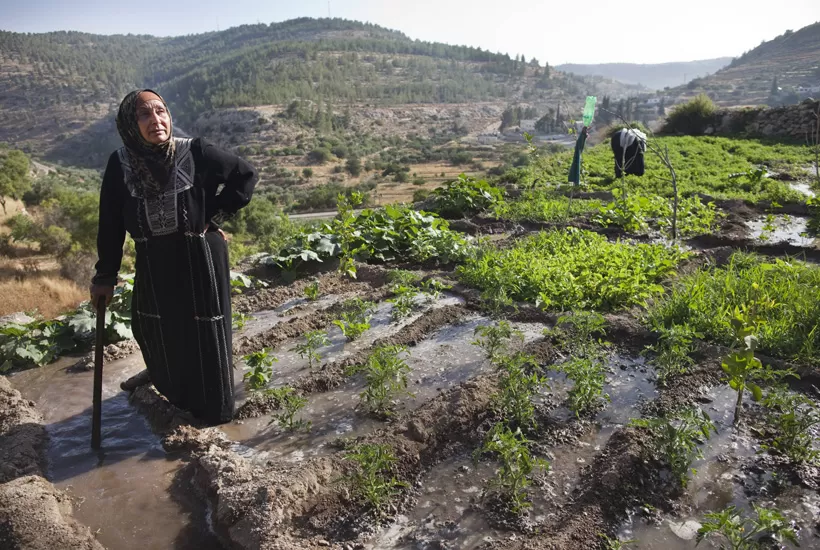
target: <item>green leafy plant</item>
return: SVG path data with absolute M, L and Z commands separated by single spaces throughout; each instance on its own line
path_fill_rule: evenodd
M 783 514 L 777 510 L 752 505 L 756 518 L 745 517 L 732 505 L 719 512 L 706 514 L 702 527 L 698 530 L 697 541 L 698 546 L 703 540 L 718 538 L 722 541 L 720 550 L 761 550 L 771 547 L 771 542 L 782 544 L 787 541 L 799 546 L 796 534 L 791 524 Z
M 66 322 L 54 321 L 35 321 L 26 325 L 7 324 L 0 327 L 0 356 L 2 360 L 0 367 L 4 372 L 15 366 L 22 366 L 33 365 L 40 366 L 48 364 L 65 352 L 73 350 L 76 346 L 73 336 L 73 332 Z
M 358 298 L 353 298 L 343 303 L 342 308 L 341 319 L 334 320 L 333 324 L 339 327 L 346 338 L 351 341 L 361 336 L 364 332 L 370 328 L 370 323 L 375 305 L 373 302 L 365 301 Z
M 519 345 L 523 344 L 524 340 L 524 335 L 522 331 L 513 328 L 509 321 L 501 320 L 494 325 L 483 325 L 475 328 L 474 334 L 477 338 L 471 343 L 484 350 L 486 358 L 495 364 L 502 356 L 511 353 L 515 343 Z
M 366 388 L 360 395 L 363 404 L 369 413 L 386 416 L 392 416 L 393 400 L 403 394 L 415 397 L 412 393 L 407 391 L 409 367 L 406 363 L 404 358 L 407 354 L 407 347 L 395 345 L 391 346 L 382 346 L 375 349 L 364 364 L 355 365 L 347 371 L 348 376 L 363 372 L 365 376 Z
M 662 325 L 656 328 L 659 335 L 657 344 L 647 347 L 647 351 L 653 352 L 655 355 L 653 360 L 657 368 L 658 383 L 663 386 L 671 376 L 685 373 L 695 362 L 690 355 L 694 350 L 694 342 L 696 338 L 701 338 L 702 334 L 695 332 L 688 324 L 667 326 Z
M 606 382 L 605 363 L 598 357 L 578 357 L 571 358 L 554 368 L 566 374 L 567 378 L 573 382 L 573 387 L 568 391 L 569 409 L 579 417 L 594 413 L 606 402 L 610 402 L 610 396 L 602 391 Z
M 594 413 L 606 402 L 610 401 L 610 396 L 602 391 L 606 381 L 606 363 L 603 349 L 604 343 L 600 337 L 605 334 L 606 321 L 602 315 L 596 312 L 586 312 L 582 311 L 559 317 L 553 329 L 545 329 L 544 334 L 559 340 L 565 348 L 571 352 L 572 356 L 562 363 L 553 367 L 557 371 L 565 373 L 568 379 L 574 383 L 568 394 L 568 406 L 579 417 Z
M 363 245 L 356 242 L 355 216 L 354 209 L 363 203 L 364 198 L 360 192 L 354 192 L 349 195 L 339 193 L 337 200 L 337 215 L 333 225 L 334 233 L 339 236 L 339 272 L 351 278 L 356 278 L 355 256 L 363 249 Z
M 527 489 L 530 483 L 529 478 L 534 472 L 549 470 L 549 463 L 545 460 L 531 456 L 528 446 L 529 442 L 519 428 L 513 432 L 506 424 L 499 423 L 488 433 L 483 446 L 474 453 L 474 459 L 478 460 L 482 455 L 494 452 L 501 464 L 496 476 L 491 485 L 492 489 L 508 500 L 512 513 L 519 514 L 532 505 L 528 500 Z
M 230 274 L 230 283 L 232 294 L 242 294 L 246 290 L 252 289 L 254 285 L 252 279 L 248 276 L 242 273 L 232 271 Z
M 319 348 L 329 345 L 330 341 L 327 336 L 326 332 L 319 330 L 316 330 L 305 333 L 305 341 L 296 345 L 291 351 L 296 351 L 301 358 L 309 360 L 309 368 L 313 368 L 314 364 L 318 364 L 321 360 L 321 356 L 318 352 Z
M 408 270 L 395 269 L 388 273 L 387 278 L 388 283 L 391 289 L 402 287 L 410 287 L 417 286 L 421 281 L 421 276 Z
M 96 328 L 96 315 L 90 303 L 86 302 L 73 313 L 60 320 L 36 320 L 24 325 L 9 323 L 0 326 L 0 372 L 6 372 L 15 367 L 43 366 L 52 362 L 65 353 L 88 347 L 93 340 Z M 131 300 L 133 292 L 133 281 L 128 275 L 124 275 L 122 284 L 115 288 L 114 296 L 106 311 L 106 329 L 105 342 L 114 343 L 133 337 L 131 329 Z
M 732 255 L 728 264 L 720 268 L 707 267 L 678 279 L 673 283 L 671 292 L 656 298 L 649 311 L 646 322 L 650 328 L 685 324 L 708 340 L 727 346 L 740 346 L 733 324 L 735 309 L 756 302 L 755 316 L 766 321 L 757 325 L 754 333 L 760 353 L 803 365 L 811 365 L 820 360 L 820 302 L 820 270 L 816 266 L 795 260 L 771 260 L 752 254 L 738 252 Z M 776 297 L 778 301 L 760 300 L 761 289 L 765 289 L 769 296 Z
M 669 210 L 671 214 L 671 209 L 665 199 L 659 196 L 643 195 L 634 193 L 625 195 L 620 189 L 613 189 L 614 201 L 600 208 L 599 213 L 594 217 L 594 221 L 605 227 L 613 225 L 624 229 L 630 233 L 640 233 L 649 229 L 649 218 L 658 217 Z
M 481 309 L 494 318 L 499 318 L 504 315 L 505 311 L 509 309 L 517 310 L 515 303 L 508 291 L 508 289 L 500 284 L 484 290 L 481 295 Z
M 629 425 L 648 429 L 652 435 L 650 450 L 653 459 L 667 462 L 673 474 L 677 476 L 684 487 L 688 484 L 691 463 L 698 458 L 704 458 L 698 445 L 704 443 L 716 429 L 708 415 L 697 407 L 691 407 L 679 411 L 671 417 L 633 419 Z
M 820 450 L 812 448 L 815 439 L 812 435 L 814 428 L 820 424 L 820 411 L 815 403 L 810 399 L 802 395 L 789 392 L 787 388 L 782 386 L 777 386 L 768 392 L 763 402 L 768 410 L 767 423 L 770 427 L 771 440 L 767 443 L 762 445 L 763 449 L 781 454 L 786 457 L 794 464 L 812 463 L 816 464 L 820 459 Z
M 533 356 L 518 352 L 514 354 L 499 358 L 498 363 L 499 369 L 504 373 L 500 381 L 500 391 L 494 395 L 492 400 L 494 409 L 509 425 L 522 429 L 527 429 L 536 426 L 535 417 L 535 407 L 532 401 L 533 397 L 544 387 L 548 387 L 547 379 L 538 373 L 538 364 Z
M 731 181 L 738 182 L 742 180 L 745 184 L 744 188 L 748 190 L 760 188 L 768 173 L 765 168 L 757 167 L 750 167 L 745 171 L 731 174 L 727 177 Z
M 776 222 L 776 217 L 771 213 L 766 216 L 764 222 L 759 239 L 764 242 L 769 241 L 773 232 L 777 229 Z
M 297 394 L 295 389 L 291 387 L 280 387 L 282 388 L 268 389 L 264 393 L 274 399 L 278 405 L 277 408 L 283 410 L 278 415 L 274 415 L 274 420 L 278 422 L 279 426 L 289 431 L 306 430 L 310 430 L 311 422 L 300 419 L 295 419 L 295 415 L 307 405 L 307 399 Z
M 276 254 L 262 258 L 260 262 L 289 272 L 313 262 L 322 262 L 339 257 L 342 253 L 341 239 L 346 239 L 346 257 L 350 260 L 378 263 L 397 261 L 427 262 L 433 260 L 445 264 L 461 260 L 471 251 L 472 246 L 460 233 L 450 230 L 447 221 L 433 214 L 416 211 L 411 208 L 389 205 L 379 209 L 365 209 L 355 216 L 352 209 L 344 208 L 345 223 L 338 219 L 329 224 L 324 224 L 319 231 L 312 229 L 296 236 Z
M 444 187 L 436 189 L 431 194 L 434 200 L 434 210 L 445 217 L 462 217 L 472 215 L 489 208 L 503 199 L 502 191 L 484 180 L 479 180 L 461 173 L 457 179 L 446 183 Z
M 354 472 L 342 478 L 351 484 L 354 491 L 359 498 L 375 509 L 378 515 L 382 516 L 385 508 L 391 498 L 401 493 L 401 489 L 408 487 L 408 483 L 398 480 L 393 472 L 394 466 L 397 461 L 389 445 L 381 444 L 362 444 L 355 447 L 345 455 L 345 459 L 355 463 Z
M 562 315 L 557 319 L 555 329 L 544 329 L 544 335 L 556 337 L 561 341 L 565 348 L 584 356 L 596 355 L 603 345 L 601 338 L 606 334 L 606 321 L 602 314 L 595 312 L 580 311 L 567 315 Z
M 393 304 L 391 315 L 393 321 L 397 322 L 411 314 L 416 306 L 415 300 L 419 293 L 416 289 L 410 286 L 399 285 L 393 288 L 393 297 L 386 301 Z
M 257 391 L 265 389 L 269 383 L 273 373 L 272 364 L 279 360 L 270 354 L 271 348 L 264 348 L 262 350 L 243 356 L 243 360 L 251 370 L 244 374 L 243 379 L 249 391 Z
M 436 279 L 431 278 L 424 281 L 421 286 L 422 290 L 427 294 L 430 300 L 436 300 L 440 298 L 443 291 L 451 289 L 452 285 L 447 285 Z
M 758 345 L 758 338 L 756 334 L 765 322 L 758 314 L 759 310 L 774 307 L 774 301 L 769 299 L 765 293 L 758 293 L 751 302 L 750 306 L 744 305 L 735 308 L 731 323 L 735 336 L 735 342 L 730 353 L 722 362 L 722 367 L 730 387 L 738 393 L 734 415 L 734 424 L 738 423 L 741 417 L 743 395 L 745 390 L 750 391 L 754 401 L 760 401 L 764 394 L 757 382 L 775 380 L 790 373 L 789 372 L 775 373 L 771 369 L 765 368 L 759 359 L 754 355 Z M 754 290 L 759 290 L 758 285 L 753 285 Z
M 320 286 L 318 280 L 313 280 L 310 284 L 305 287 L 304 292 L 306 298 L 310 301 L 315 301 L 319 299 L 320 293 Z
M 617 538 L 609 538 L 606 534 L 600 533 L 599 536 L 602 540 L 603 548 L 605 550 L 623 550 L 629 546 L 638 542 L 638 541 L 633 539 L 631 540 L 622 541 Z
M 494 216 L 498 219 L 514 221 L 559 222 L 563 222 L 574 217 L 597 212 L 603 205 L 599 200 L 582 200 L 576 199 L 571 201 L 568 197 L 558 194 L 553 190 L 546 190 L 540 189 L 525 192 L 519 199 L 512 201 L 503 201 L 496 203 L 493 209 Z
M 250 315 L 247 315 L 243 313 L 234 311 L 232 314 L 232 326 L 234 330 L 242 330 L 247 322 L 254 318 Z
M 546 231 L 517 240 L 513 246 L 502 248 L 484 246 L 471 255 L 457 269 L 460 278 L 467 284 L 483 290 L 503 289 L 507 297 L 514 300 L 535 303 L 547 311 L 566 311 L 576 309 L 614 310 L 642 303 L 664 290 L 660 283 L 666 278 L 674 274 L 677 263 L 688 255 L 678 250 L 660 245 L 641 244 L 635 245 L 619 242 L 610 242 L 602 235 L 570 228 L 565 230 Z

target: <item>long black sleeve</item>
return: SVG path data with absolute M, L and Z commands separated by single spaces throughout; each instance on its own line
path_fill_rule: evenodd
M 200 140 L 200 145 L 205 166 L 205 185 L 209 192 L 215 194 L 218 187 L 224 185 L 221 191 L 207 206 L 206 219 L 214 222 L 219 223 L 226 217 L 235 213 L 249 203 L 258 179 L 257 171 L 246 161 L 230 152 L 219 148 L 204 140 Z
M 126 230 L 123 217 L 124 191 L 122 168 L 116 151 L 109 159 L 103 178 L 100 196 L 98 232 L 97 237 L 98 261 L 96 265 L 96 273 L 91 282 L 100 285 L 115 285 L 121 264 Z

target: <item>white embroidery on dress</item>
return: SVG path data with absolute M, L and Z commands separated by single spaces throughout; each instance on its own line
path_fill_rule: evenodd
M 123 147 L 118 150 L 118 154 L 123 170 L 125 183 L 131 196 L 144 202 L 144 209 L 150 232 L 154 236 L 161 236 L 171 234 L 178 230 L 178 210 L 177 205 L 179 193 L 191 188 L 194 180 L 195 170 L 191 149 L 191 139 L 174 138 L 176 142 L 175 167 L 166 190 L 158 194 L 146 193 L 144 187 L 132 177 L 132 170 L 127 149 Z

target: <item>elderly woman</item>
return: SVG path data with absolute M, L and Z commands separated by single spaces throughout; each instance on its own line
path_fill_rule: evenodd
M 102 297 L 110 301 L 121 263 L 126 230 L 132 236 L 136 247 L 136 269 L 132 307 L 132 328 L 148 370 L 122 384 L 127 391 L 150 382 L 172 403 L 210 424 L 224 423 L 232 419 L 234 407 L 232 356 L 232 326 L 227 245 L 217 222 L 248 204 L 258 177 L 254 169 L 243 160 L 200 139 L 174 138 L 170 113 L 164 100 L 152 89 L 129 92 L 120 105 L 116 124 L 124 146 L 110 156 L 101 187 L 98 240 L 98 261 L 90 292 L 94 304 Z

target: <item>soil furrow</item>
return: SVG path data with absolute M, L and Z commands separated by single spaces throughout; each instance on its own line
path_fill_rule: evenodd
M 462 306 L 454 305 L 435 308 L 424 313 L 417 319 L 393 335 L 378 339 L 369 347 L 342 360 L 322 365 L 317 371 L 309 373 L 294 383 L 293 387 L 302 395 L 329 391 L 340 386 L 346 378 L 345 371 L 354 365 L 363 364 L 375 348 L 386 345 L 413 346 L 443 327 L 456 323 L 468 315 L 467 309 Z M 247 419 L 270 413 L 278 407 L 278 401 L 269 395 L 250 399 L 238 409 L 236 419 Z
M 241 336 L 234 340 L 234 356 L 240 356 L 252 353 L 267 348 L 275 348 L 288 339 L 299 337 L 313 330 L 327 329 L 340 313 L 342 308 L 341 300 L 321 310 L 291 318 L 276 325 L 263 333 L 249 337 Z M 367 301 L 380 302 L 390 295 L 390 291 L 385 288 L 380 288 L 366 293 L 359 294 L 360 298 Z
M 257 463 L 234 452 L 229 441 L 216 429 L 199 430 L 190 426 L 180 426 L 165 438 L 164 445 L 169 452 L 187 452 L 198 470 L 194 482 L 202 495 L 206 495 L 212 505 L 214 528 L 228 547 L 291 550 L 319 547 L 319 541 L 341 536 L 353 537 L 365 530 L 364 508 L 350 498 L 345 487 L 337 482 L 349 468 L 341 453 L 294 464 L 280 461 Z M 376 443 L 390 445 L 397 460 L 395 473 L 398 478 L 412 484 L 423 471 L 453 452 L 473 447 L 481 438 L 480 425 L 485 422 L 497 381 L 496 376 L 483 376 L 458 386 L 430 401 L 417 410 L 398 418 L 394 425 L 358 439 L 355 443 Z
M 72 517 L 73 507 L 71 498 L 45 479 L 46 449 L 49 437 L 43 424 L 43 418 L 35 408 L 34 403 L 23 399 L 20 393 L 12 387 L 7 378 L 0 376 L 0 548 L 11 550 L 49 550 L 61 548 L 73 548 L 89 550 L 103 550 L 102 546 L 87 527 L 81 524 Z

